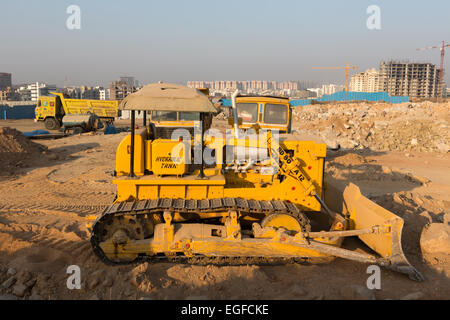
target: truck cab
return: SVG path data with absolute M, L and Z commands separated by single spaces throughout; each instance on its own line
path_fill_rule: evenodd
M 288 98 L 268 96 L 238 96 L 236 99 L 236 104 L 239 121 L 239 128 L 248 129 L 257 126 L 263 129 L 272 129 L 277 130 L 281 133 L 291 133 L 292 109 Z
M 44 121 L 45 127 L 50 130 L 55 130 L 60 128 L 62 123 L 62 119 L 64 112 L 62 104 L 60 99 L 56 96 L 41 96 L 38 100 L 35 110 L 35 121 Z

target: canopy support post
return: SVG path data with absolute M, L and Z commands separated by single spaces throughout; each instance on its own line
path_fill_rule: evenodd
M 200 142 L 201 149 L 200 172 L 199 177 L 200 179 L 204 179 L 206 177 L 204 173 L 204 156 L 203 158 L 204 150 L 204 125 L 205 113 L 201 112 L 203 113 L 200 113 L 201 133 L 201 137 Z
M 133 109 L 131 112 L 131 138 L 130 157 L 130 170 L 129 177 L 135 177 L 134 170 L 134 160 L 135 140 L 135 112 Z

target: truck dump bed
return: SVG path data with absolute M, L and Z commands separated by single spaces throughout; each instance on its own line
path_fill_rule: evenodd
M 95 114 L 101 118 L 113 118 L 117 117 L 118 109 L 118 101 L 106 100 L 96 100 L 74 99 L 65 99 L 62 94 L 56 93 L 52 93 L 58 96 L 61 100 L 62 105 L 66 114 L 82 114 L 91 113 Z

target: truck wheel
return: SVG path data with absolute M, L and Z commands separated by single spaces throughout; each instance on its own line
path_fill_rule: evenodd
M 54 118 L 46 118 L 44 121 L 44 122 L 46 129 L 51 130 L 56 130 L 60 128 L 60 125 L 58 121 Z

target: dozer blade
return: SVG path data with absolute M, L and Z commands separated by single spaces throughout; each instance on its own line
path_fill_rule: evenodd
M 399 217 L 363 196 L 358 186 L 351 183 L 345 188 L 342 194 L 342 213 L 349 215 L 350 221 L 350 229 L 357 230 L 371 228 L 379 228 L 379 232 L 368 234 L 363 234 L 358 236 L 366 245 L 390 262 L 389 268 L 408 275 L 412 280 L 421 281 L 425 280 L 422 274 L 409 263 L 403 252 L 401 242 L 402 231 L 404 222 L 402 218 Z

